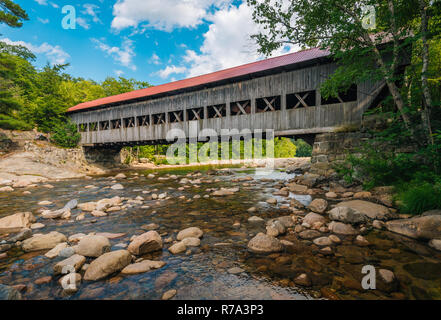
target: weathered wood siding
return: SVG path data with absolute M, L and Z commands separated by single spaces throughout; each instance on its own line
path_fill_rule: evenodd
M 170 129 L 177 128 L 184 130 L 187 136 L 192 132 L 207 128 L 214 129 L 219 134 L 222 129 L 248 129 L 252 130 L 261 129 L 273 129 L 276 135 L 291 135 L 306 133 L 328 132 L 339 126 L 360 123 L 362 115 L 374 97 L 373 93 L 380 84 L 368 83 L 358 84 L 357 99 L 349 102 L 325 105 L 321 105 L 321 98 L 318 88 L 337 67 L 333 64 L 325 64 L 253 79 L 207 89 L 118 106 L 101 108 L 97 110 L 87 111 L 71 114 L 72 121 L 78 124 L 87 124 L 90 130 L 91 124 L 119 119 L 124 123 L 124 119 L 132 117 L 148 116 L 150 125 L 144 126 L 139 126 L 137 120 L 135 127 L 124 127 L 113 129 L 100 130 L 98 124 L 98 130 L 81 132 L 83 144 L 129 143 L 163 141 Z M 287 96 L 296 93 L 302 93 L 315 90 L 315 105 L 306 107 L 301 104 L 295 109 L 287 109 Z M 279 97 L 281 103 L 280 110 L 261 112 L 256 112 L 256 98 Z M 238 115 L 231 115 L 231 109 L 237 105 L 232 103 L 248 100 L 251 104 L 250 113 Z M 225 104 L 227 114 L 221 118 L 208 118 L 208 107 Z M 187 109 L 204 108 L 201 119 L 197 120 L 187 121 Z M 158 124 L 153 124 L 154 114 L 166 114 L 166 123 Z M 179 122 L 170 123 L 170 119 L 172 111 L 183 111 Z

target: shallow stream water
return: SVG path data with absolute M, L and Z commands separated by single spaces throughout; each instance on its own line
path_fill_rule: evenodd
M 131 236 L 145 232 L 141 227 L 153 223 L 160 225 L 158 231 L 164 239 L 171 236 L 175 239 L 178 231 L 193 226 L 201 228 L 204 233 L 200 247 L 191 248 L 191 252 L 175 255 L 169 253 L 165 244 L 163 251 L 144 256 L 150 259 L 159 259 L 167 263 L 163 268 L 141 274 L 128 276 L 116 274 L 97 282 L 82 282 L 78 292 L 68 296 L 64 295 L 52 268 L 61 258 L 49 259 L 44 256 L 45 251 L 25 253 L 17 249 L 10 250 L 6 259 L 0 260 L 0 283 L 8 285 L 26 284 L 27 288 L 21 293 L 25 299 L 160 299 L 164 292 L 171 289 L 177 289 L 176 299 L 312 299 L 316 298 L 365 299 L 441 299 L 441 254 L 421 243 L 383 231 L 371 231 L 365 236 L 371 245 L 367 247 L 360 247 L 353 244 L 353 239 L 343 239 L 342 244 L 333 248 L 333 255 L 323 255 L 312 242 L 298 239 L 293 232 L 279 238 L 291 241 L 296 245 L 288 251 L 276 254 L 262 255 L 251 253 L 247 250 L 247 242 L 259 232 L 265 232 L 265 223 L 253 224 L 248 222 L 248 218 L 254 215 L 267 219 L 292 214 L 282 205 L 289 205 L 289 197 L 275 197 L 279 200 L 276 206 L 266 203 L 280 182 L 294 177 L 283 172 L 277 171 L 268 175 L 256 175 L 255 169 L 236 169 L 216 171 L 211 168 L 198 168 L 202 174 L 188 179 L 202 179 L 202 183 L 179 190 L 179 180 L 189 173 L 195 173 L 194 169 L 185 169 L 161 170 L 154 179 L 146 177 L 149 171 L 124 172 L 128 178 L 115 180 L 110 176 L 52 182 L 52 190 L 42 186 L 26 189 L 32 193 L 24 196 L 23 189 L 0 195 L 0 217 L 18 212 L 31 211 L 38 218 L 39 201 L 48 200 L 53 202 L 49 209 L 62 208 L 70 199 L 78 199 L 80 203 L 118 196 L 133 199 L 139 196 L 146 198 L 153 192 L 157 194 L 167 192 L 168 200 L 145 200 L 142 205 L 135 205 L 105 217 L 94 217 L 87 213 L 83 221 L 74 221 L 80 210 L 73 210 L 72 221 L 37 219 L 47 226 L 33 233 L 47 233 L 54 230 L 69 236 L 78 233 L 105 232 L 126 234 L 120 238 L 111 240 L 113 250 L 120 250 L 119 244 L 129 244 Z M 360 285 L 362 277 L 361 268 L 367 264 L 393 271 L 398 280 L 389 286 L 377 280 L 377 290 L 363 290 Z M 208 193 L 205 189 L 240 186 L 240 191 L 231 196 L 203 198 Z M 294 285 L 293 278 L 306 272 L 312 281 L 312 286 L 307 288 Z M 311 201 L 311 196 L 290 194 L 306 205 Z M 35 280 L 47 276 L 53 276 L 50 283 L 36 284 Z M 230 180 L 250 175 L 253 181 L 235 182 Z M 227 272 L 233 267 L 239 267 L 245 271 L 237 275 Z M 118 182 L 124 186 L 124 190 L 112 190 L 108 187 Z M 178 175 L 178 180 L 157 180 L 171 174 Z M 246 211 L 251 207 L 257 207 L 255 214 Z M 234 222 L 240 222 L 240 227 L 233 227 Z M 96 188 L 84 188 L 92 184 Z M 193 200 L 198 193 L 201 197 Z

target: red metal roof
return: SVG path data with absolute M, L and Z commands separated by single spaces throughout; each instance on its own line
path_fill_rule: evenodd
M 305 50 L 247 64 L 195 77 L 169 83 L 138 90 L 82 103 L 68 109 L 68 112 L 72 112 L 125 101 L 152 96 L 174 91 L 198 86 L 219 81 L 230 79 L 276 68 L 295 64 L 319 58 L 326 57 L 330 55 L 328 51 L 317 48 Z

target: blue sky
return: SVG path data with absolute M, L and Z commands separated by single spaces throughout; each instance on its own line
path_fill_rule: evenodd
M 150 82 L 155 85 L 219 70 L 262 59 L 257 53 L 256 46 L 249 37 L 260 29 L 251 20 L 251 9 L 242 0 L 16 0 L 28 13 L 30 20 L 25 22 L 23 28 L 13 29 L 0 24 L 0 41 L 25 45 L 37 55 L 36 67 L 41 67 L 48 63 L 70 63 L 67 72 L 75 76 L 101 81 L 108 76 L 122 76 Z M 62 8 L 67 5 L 75 7 L 76 29 L 64 29 L 61 22 L 66 15 L 62 13 Z M 273 54 L 278 55 L 296 50 L 291 47 L 286 47 Z

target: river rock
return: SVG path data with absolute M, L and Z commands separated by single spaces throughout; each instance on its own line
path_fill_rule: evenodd
M 381 205 L 366 201 L 362 200 L 352 200 L 348 201 L 341 202 L 335 207 L 347 207 L 357 211 L 363 214 L 371 219 L 386 220 L 390 218 L 391 214 L 390 210 L 386 207 Z
M 58 255 L 59 257 L 68 258 L 74 255 L 75 253 L 75 249 L 72 247 L 67 247 L 62 249 L 61 249 Z
M 306 273 L 303 273 L 294 279 L 294 283 L 298 285 L 303 286 L 309 287 L 312 284 L 310 279 Z
M 118 179 L 125 179 L 126 177 L 127 176 L 123 173 L 120 173 L 118 174 L 113 178 Z
M 304 185 L 300 185 L 295 183 L 288 183 L 287 186 L 290 192 L 302 194 L 306 193 L 308 189 L 308 187 Z
M 61 209 L 53 211 L 51 210 L 44 210 L 41 214 L 41 216 L 45 219 L 51 219 L 66 218 L 66 216 L 69 216 L 70 218 L 70 210 L 68 209 Z
M 21 300 L 21 295 L 18 290 L 17 290 L 12 287 L 1 284 L 0 285 L 0 300 Z
M 137 263 L 131 264 L 130 264 L 123 269 L 122 269 L 121 273 L 124 274 L 137 274 L 147 272 L 154 269 L 158 269 L 163 267 L 166 263 L 162 261 L 143 260 L 143 261 Z
M 390 231 L 410 237 L 410 238 L 427 240 L 441 238 L 441 215 L 432 215 L 430 216 L 421 216 L 408 219 L 393 220 L 386 223 L 386 228 Z
M 59 262 L 55 265 L 53 269 L 55 274 L 60 274 L 68 272 L 72 272 L 72 270 L 68 270 L 72 267 L 76 270 L 74 271 L 79 271 L 86 261 L 86 257 L 76 254 L 66 259 Z
M 283 216 L 276 219 L 276 220 L 280 222 L 285 228 L 289 228 L 294 227 L 295 224 L 293 219 L 292 216 Z
M 320 246 L 329 246 L 333 244 L 333 242 L 327 237 L 319 237 L 321 238 L 314 239 L 313 242 L 315 245 Z
M 67 202 L 63 208 L 63 209 L 67 209 L 71 210 L 75 209 L 78 205 L 78 201 L 77 199 L 73 199 L 68 202 Z
M 81 278 L 81 274 L 77 273 L 69 273 L 60 278 L 59 282 L 61 285 L 63 289 L 63 293 L 70 295 L 76 293 L 79 289 L 82 277 Z
M 332 192 L 328 192 L 324 195 L 328 198 L 329 198 L 333 199 L 338 197 L 338 195 L 334 192 L 330 191 Z
M 163 294 L 161 299 L 164 300 L 169 300 L 173 298 L 177 293 L 177 290 L 174 289 L 166 291 L 164 294 Z
M 252 251 L 258 253 L 264 253 L 279 252 L 283 250 L 283 246 L 278 239 L 275 238 L 262 233 L 258 233 L 254 238 L 250 240 L 248 244 L 248 248 Z
M 311 226 L 315 223 L 318 222 L 325 223 L 326 221 L 325 217 L 322 216 L 322 215 L 312 212 L 310 213 L 308 213 L 303 219 L 303 223 L 306 223 Z
M 20 212 L 4 217 L 0 219 L 0 234 L 13 233 L 21 231 L 24 228 L 29 228 L 32 223 L 36 221 L 35 217 L 33 216 L 31 212 Z
M 8 240 L 11 242 L 14 242 L 21 241 L 25 240 L 31 237 L 32 237 L 32 230 L 29 228 L 25 228 L 20 231 L 20 232 L 16 234 Z
M 266 228 L 267 234 L 270 236 L 277 237 L 277 236 L 285 233 L 286 232 L 286 228 L 285 227 L 281 222 L 277 220 L 272 220 L 274 221 L 270 221 Z
M 187 237 L 189 238 L 185 238 L 181 241 L 185 244 L 186 247 L 195 247 L 200 246 L 201 241 L 200 240 L 199 238 L 193 237 Z
M 181 241 L 174 244 L 170 247 L 167 249 L 173 254 L 178 254 L 186 251 L 187 248 L 185 244 Z
M 64 242 L 68 242 L 66 236 L 56 231 L 52 231 L 51 233 L 39 235 L 35 235 L 30 238 L 23 241 L 22 246 L 23 250 L 27 252 L 43 250 L 50 249 L 54 248 L 57 244 Z
M 201 238 L 203 235 L 203 231 L 200 229 L 196 227 L 191 227 L 180 231 L 177 236 L 177 240 L 179 240 L 179 241 L 189 237 Z
M 340 221 L 345 223 L 356 224 L 364 223 L 367 221 L 367 217 L 363 214 L 358 211 L 348 207 L 339 206 L 341 207 L 336 207 L 329 211 L 329 217 L 331 220 L 335 220 Z
M 319 231 L 315 230 L 305 230 L 299 233 L 299 237 L 302 239 L 307 240 L 313 239 L 321 236 L 321 233 Z
M 157 251 L 162 249 L 163 244 L 162 239 L 159 234 L 155 231 L 149 231 L 134 238 L 133 241 L 129 244 L 128 249 L 129 252 L 135 255 L 142 255 L 146 253 Z
M 253 216 L 249 218 L 248 221 L 248 222 L 253 223 L 263 222 L 264 220 L 263 218 L 255 216 Z
M 81 239 L 78 244 L 75 248 L 76 253 L 83 256 L 90 257 L 98 257 L 103 254 L 109 251 L 111 247 L 111 245 L 107 237 L 96 235 L 90 235 L 82 238 Z
M 322 214 L 323 213 L 326 211 L 328 204 L 329 203 L 325 200 L 323 199 L 314 199 L 309 205 L 308 207 L 311 211 Z
M 119 184 L 115 184 L 110 187 L 110 189 L 115 190 L 120 190 L 124 189 L 124 186 L 123 185 L 118 183 Z
M 439 239 L 433 239 L 429 241 L 429 246 L 439 251 L 441 251 L 441 240 Z
M 277 204 L 277 199 L 273 198 L 270 198 L 265 201 L 269 204 L 274 204 L 272 205 Z
M 121 270 L 131 263 L 132 257 L 129 251 L 125 250 L 119 250 L 106 253 L 102 255 L 90 263 L 84 275 L 84 280 L 89 281 L 96 281 L 106 277 L 116 272 Z
M 359 246 L 368 246 L 369 244 L 369 242 L 362 236 L 361 235 L 357 235 L 354 241 L 355 244 Z
M 329 225 L 329 230 L 334 233 L 336 234 L 347 235 L 354 235 L 359 233 L 350 225 L 339 222 L 332 221 Z
M 67 242 L 63 242 L 58 244 L 44 255 L 47 256 L 45 257 L 52 259 L 58 256 L 62 249 L 64 249 L 68 247 L 68 246 Z
M 392 283 L 394 281 L 395 277 L 394 273 L 392 271 L 385 269 L 380 269 L 379 272 L 379 274 L 382 280 L 386 283 Z
M 81 203 L 77 205 L 80 210 L 90 212 L 94 211 L 96 209 L 97 203 L 95 202 L 87 202 L 85 203 Z
M 0 187 L 0 192 L 12 192 L 15 190 L 10 186 L 3 186 L 5 187 Z

